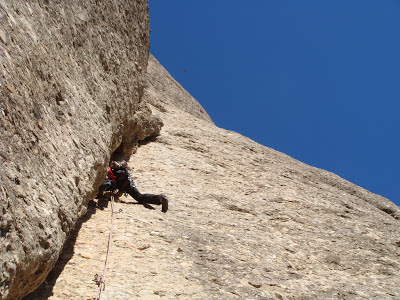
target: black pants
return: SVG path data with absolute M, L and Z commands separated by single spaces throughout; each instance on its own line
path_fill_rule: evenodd
M 116 183 L 116 188 L 119 190 L 127 193 L 136 200 L 140 203 L 146 203 L 160 205 L 161 203 L 160 199 L 160 195 L 150 194 L 144 194 L 140 193 L 138 189 L 137 189 L 133 180 L 129 177 L 127 178 L 122 180 L 118 180 Z

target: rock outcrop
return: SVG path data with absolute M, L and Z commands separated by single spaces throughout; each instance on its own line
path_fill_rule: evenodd
M 166 194 L 170 200 L 170 210 L 165 214 L 136 204 L 133 199 L 122 197 L 122 201 L 115 204 L 115 219 L 111 249 L 108 258 L 105 289 L 100 299 L 396 299 L 400 298 L 400 237 L 399 208 L 387 199 L 371 193 L 329 172 L 306 165 L 284 154 L 259 144 L 239 134 L 216 127 L 202 110 L 201 106 L 180 87 L 154 58 L 150 58 L 148 79 L 149 85 L 144 98 L 153 104 L 165 123 L 160 136 L 153 142 L 143 143 L 129 161 L 134 168 L 133 176 L 140 191 Z M 79 221 L 79 225 L 55 269 L 40 289 L 26 299 L 90 299 L 97 293 L 97 286 L 92 282 L 94 274 L 101 274 L 105 261 L 110 224 L 111 206 L 100 208 L 93 202 L 88 215 Z
M 78 218 L 85 213 L 89 199 L 93 199 L 98 187 L 104 179 L 107 164 L 111 154 L 128 155 L 134 151 L 138 140 L 158 134 L 162 125 L 160 119 L 151 115 L 151 110 L 142 102 L 148 56 L 149 36 L 148 2 L 143 0 L 105 1 L 90 0 L 70 1 L 45 1 L 0 0 L 0 122 L 1 126 L 0 161 L 2 168 L 0 175 L 0 223 L 1 227 L 0 246 L 0 298 L 17 299 L 36 288 L 44 279 L 55 263 L 65 241 Z

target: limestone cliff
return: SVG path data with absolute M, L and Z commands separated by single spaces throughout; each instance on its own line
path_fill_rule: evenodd
M 1 128 L 0 161 L 2 166 L 0 193 L 1 200 L 0 223 L 0 299 L 19 299 L 45 281 L 28 299 L 92 299 L 98 292 L 92 278 L 103 270 L 110 220 L 111 207 L 101 207 L 93 198 L 105 175 L 105 167 L 111 155 L 127 156 L 136 151 L 138 141 L 159 134 L 163 121 L 164 127 L 160 136 L 142 143 L 129 162 L 134 168 L 133 176 L 140 191 L 166 194 L 170 201 L 170 210 L 165 214 L 148 206 L 135 205 L 135 200 L 124 197 L 116 204 L 114 231 L 107 269 L 106 286 L 101 299 L 360 299 L 400 299 L 400 247 L 399 208 L 388 200 L 354 185 L 329 172 L 311 167 L 277 151 L 261 145 L 239 134 L 216 127 L 201 105 L 188 94 L 149 53 L 149 26 L 147 0 L 14 1 L 0 0 L 0 120 Z M 151 115 L 151 108 L 162 120 Z
M 66 239 L 78 218 L 85 213 L 88 201 L 93 198 L 105 175 L 105 168 L 112 152 L 128 155 L 135 150 L 136 141 L 158 133 L 161 127 L 161 121 L 153 116 L 141 100 L 144 88 L 149 45 L 148 2 L 143 0 L 105 1 L 90 0 L 66 1 L 45 1 L 0 0 L 0 125 L 1 130 L 0 157 L 1 169 L 0 196 L 1 200 L 0 221 L 1 228 L 0 245 L 0 298 L 17 299 L 36 288 L 44 279 L 55 263 Z
M 259 144 L 239 134 L 216 127 L 202 111 L 201 106 L 181 88 L 152 56 L 149 62 L 148 86 L 143 99 L 154 104 L 165 125 L 156 141 L 143 143 L 129 162 L 135 168 L 132 174 L 140 191 L 166 194 L 170 200 L 170 210 L 163 215 L 157 206 L 154 210 L 139 205 L 131 198 L 122 197 L 122 201 L 115 204 L 115 219 L 111 249 L 108 259 L 105 290 L 100 294 L 102 299 L 400 299 L 400 245 L 399 208 L 388 200 L 365 190 L 329 172 L 306 165 L 284 154 Z M 79 221 L 79 230 L 75 231 L 56 267 L 39 290 L 27 299 L 88 299 L 94 297 L 98 287 L 92 282 L 94 274 L 100 274 L 103 269 L 110 225 L 111 207 L 101 208 L 93 202 L 88 215 Z

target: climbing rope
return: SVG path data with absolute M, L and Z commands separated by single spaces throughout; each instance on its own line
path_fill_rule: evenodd
M 100 298 L 101 291 L 105 289 L 105 276 L 107 265 L 108 256 L 110 251 L 110 249 L 112 242 L 112 238 L 114 219 L 114 213 L 115 215 L 114 208 L 114 198 L 112 195 L 111 198 L 112 218 L 110 232 L 108 242 L 107 252 L 103 271 L 103 273 L 100 277 L 97 273 L 93 281 L 99 286 L 97 295 L 95 299 L 95 300 L 99 300 Z

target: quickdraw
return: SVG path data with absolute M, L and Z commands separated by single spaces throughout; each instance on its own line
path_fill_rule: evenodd
M 110 232 L 108 242 L 107 252 L 103 271 L 103 273 L 100 277 L 98 274 L 95 275 L 93 280 L 99 288 L 98 287 L 98 292 L 96 297 L 95 300 L 99 300 L 101 292 L 105 289 L 105 276 L 107 267 L 107 263 L 111 245 L 112 243 L 112 238 L 114 219 L 115 212 L 114 209 L 114 198 L 115 197 L 111 196 L 111 202 L 112 216 Z

